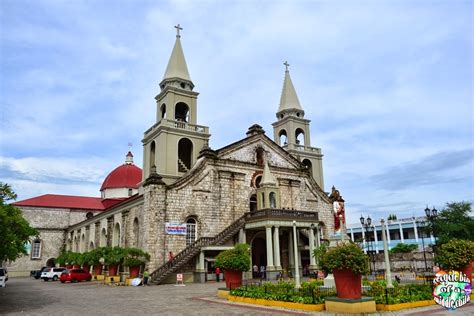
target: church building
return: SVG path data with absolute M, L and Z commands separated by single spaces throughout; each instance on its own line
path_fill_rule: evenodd
M 25 216 L 41 233 L 39 239 L 32 242 L 31 254 L 12 264 L 11 271 L 37 268 L 53 261 L 62 248 L 78 252 L 85 252 L 100 246 L 139 247 L 150 253 L 151 259 L 147 266 L 155 283 L 172 282 L 173 273 L 183 273 L 186 282 L 204 282 L 211 278 L 216 255 L 238 243 L 246 243 L 250 246 L 252 265 L 266 266 L 267 278 L 273 279 L 281 272 L 292 271 L 296 265 L 315 271 L 316 263 L 310 254 L 321 241 L 334 233 L 335 220 L 332 199 L 324 190 L 321 148 L 311 146 L 310 125 L 294 88 L 286 61 L 282 93 L 273 128 L 273 138 L 269 137 L 257 123 L 241 133 L 243 138 L 218 149 L 209 148 L 210 128 L 198 124 L 198 94 L 189 74 L 181 43 L 180 28 L 178 24 L 176 40 L 156 99 L 156 123 L 143 133 L 143 169 L 134 165 L 132 153 L 128 153 L 124 164 L 111 172 L 103 182 L 100 198 L 46 195 L 14 203 L 23 210 Z M 170 252 L 174 254 L 172 261 L 168 262 Z

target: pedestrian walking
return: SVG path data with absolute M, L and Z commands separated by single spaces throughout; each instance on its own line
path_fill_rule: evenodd
M 215 271 L 216 275 L 216 282 L 220 282 L 220 274 L 221 272 L 219 267 L 216 267 Z
M 174 255 L 172 251 L 169 251 L 168 257 L 169 261 L 169 262 L 173 261 L 174 257 Z

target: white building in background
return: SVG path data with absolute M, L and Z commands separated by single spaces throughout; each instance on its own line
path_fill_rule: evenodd
M 429 223 L 426 217 L 422 216 L 423 217 L 412 217 L 393 220 L 388 220 L 386 226 L 386 233 L 389 250 L 396 246 L 398 243 L 413 244 L 417 244 L 420 250 L 422 250 L 424 246 L 426 248 L 435 243 L 435 237 L 431 234 L 429 234 L 422 229 L 430 224 Z M 383 253 L 382 228 L 380 222 L 372 221 L 372 230 L 368 233 L 361 223 L 347 225 L 347 233 L 351 240 L 362 244 L 364 252 Z

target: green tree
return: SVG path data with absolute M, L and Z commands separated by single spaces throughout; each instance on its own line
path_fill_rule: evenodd
M 470 217 L 471 209 L 471 203 L 462 201 L 464 202 L 457 202 L 447 203 L 445 208 L 440 213 L 429 228 L 435 235 L 438 240 L 438 244 L 443 244 L 452 239 L 461 239 L 474 241 L 474 220 Z
M 412 251 L 417 249 L 418 247 L 418 245 L 414 244 L 409 244 L 399 243 L 388 252 L 392 253 L 407 253 L 412 252 Z
M 15 200 L 17 196 L 8 184 L 0 182 L 0 259 L 0 263 L 8 260 L 13 261 L 23 254 L 26 254 L 25 244 L 29 241 L 31 237 L 39 235 L 38 234 L 37 230 L 31 227 L 27 221 L 23 218 L 21 210 L 10 204 L 7 204 L 8 201 Z

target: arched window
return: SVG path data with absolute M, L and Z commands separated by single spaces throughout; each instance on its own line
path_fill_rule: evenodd
M 93 217 L 94 216 L 92 212 L 88 212 L 86 215 L 86 219 L 89 219 Z
M 186 222 L 186 246 L 188 246 L 193 243 L 196 239 L 197 233 L 197 226 L 196 221 L 195 219 L 191 217 L 192 218 L 188 218 Z
M 86 245 L 85 238 L 85 234 L 82 234 L 81 239 L 80 247 L 80 251 L 81 253 L 86 251 Z
M 296 128 L 295 134 L 296 144 L 304 146 L 305 145 L 305 141 L 304 132 L 302 129 L 298 128 L 297 130 Z
M 113 242 L 112 246 L 120 246 L 120 227 L 119 223 L 116 223 L 114 229 L 113 238 Z
M 161 117 L 162 119 L 166 119 L 166 104 L 162 104 L 161 109 Z
M 264 152 L 263 148 L 259 147 L 256 150 L 256 157 L 257 165 L 259 166 L 263 166 L 264 162 L 264 158 L 263 156 Z
M 40 239 L 36 239 L 33 241 L 31 253 L 31 258 L 34 259 L 41 259 L 41 249 L 42 243 Z
M 250 197 L 250 201 L 249 206 L 250 212 L 255 212 L 257 209 L 257 198 L 255 194 L 254 194 Z
M 286 146 L 287 144 L 287 135 L 286 130 L 281 130 L 279 133 L 279 145 L 282 146 Z
M 180 102 L 176 104 L 175 111 L 175 120 L 178 121 L 184 122 L 188 122 L 189 114 L 189 109 L 188 105 L 182 102 Z
M 89 245 L 89 251 L 94 249 L 95 248 L 94 243 L 92 240 Z
M 156 165 L 155 160 L 155 154 L 156 146 L 155 141 L 152 141 L 150 145 L 150 156 L 149 165 L 150 171 L 152 167 Z
M 130 187 L 128 190 L 128 196 L 132 196 L 133 192 L 133 191 Z
M 302 162 L 306 167 L 309 171 L 312 176 L 312 164 L 310 160 L 308 159 L 304 159 Z
M 192 142 L 188 139 L 186 138 L 182 138 L 178 143 L 178 171 L 181 172 L 186 172 L 190 170 L 192 162 L 193 146 Z
M 139 239 L 139 223 L 137 218 L 135 218 L 133 224 L 133 245 L 134 247 L 138 247 Z
M 265 202 L 265 195 L 263 191 L 261 194 L 262 204 L 261 202 L 262 208 L 266 208 L 265 205 L 266 207 Z
M 100 237 L 100 241 L 99 245 L 102 247 L 103 247 L 107 246 L 107 232 L 105 228 L 102 228 Z
M 275 207 L 276 209 L 276 196 L 275 192 L 270 192 L 269 196 L 270 208 L 274 209 Z

